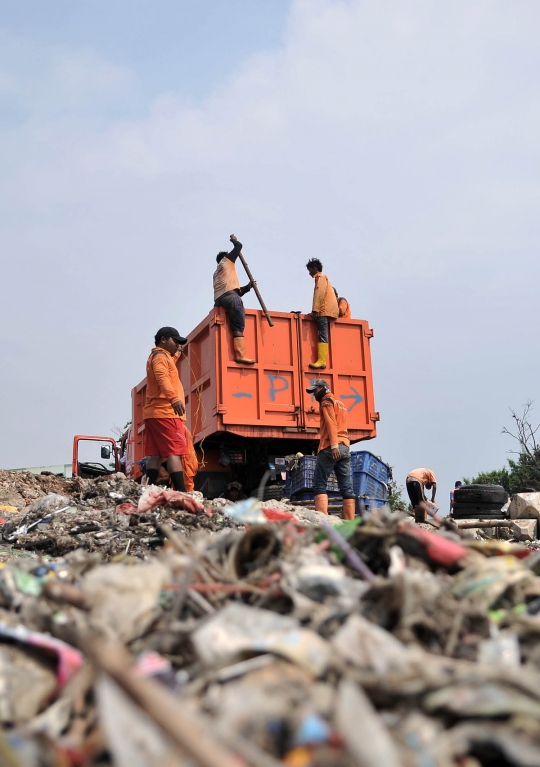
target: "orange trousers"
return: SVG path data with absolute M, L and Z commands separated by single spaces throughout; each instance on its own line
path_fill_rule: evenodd
M 185 486 L 188 493 L 194 490 L 194 479 L 198 471 L 199 466 L 197 457 L 194 446 L 192 434 L 184 424 L 188 445 L 188 450 L 187 454 L 181 456 Z

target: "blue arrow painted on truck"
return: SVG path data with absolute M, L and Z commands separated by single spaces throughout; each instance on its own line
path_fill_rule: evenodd
M 350 399 L 354 400 L 353 404 L 346 409 L 350 412 L 358 404 L 363 401 L 363 398 L 352 385 L 350 388 L 353 394 L 346 395 L 344 394 L 340 395 L 340 398 L 344 400 Z
M 233 393 L 232 396 L 236 398 L 241 398 L 243 397 L 248 398 L 252 398 L 252 394 L 251 393 L 243 392 L 236 392 L 238 393 Z
M 289 382 L 285 377 L 277 375 L 267 375 L 270 380 L 270 391 L 269 393 L 271 401 L 274 402 L 276 398 L 276 394 L 280 392 L 286 391 L 289 387 Z M 284 383 L 284 386 L 280 388 L 275 387 L 275 380 L 279 380 Z

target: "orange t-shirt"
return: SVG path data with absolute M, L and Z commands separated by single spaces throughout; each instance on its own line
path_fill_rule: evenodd
M 351 314 L 350 305 L 346 298 L 341 297 L 338 299 L 339 317 L 342 318 L 351 318 Z
M 176 364 L 180 354 L 173 355 L 159 347 L 154 347 L 149 357 L 146 366 L 147 377 L 146 396 L 143 412 L 143 418 L 179 418 L 171 405 L 179 401 L 185 402 L 184 390 L 181 382 Z M 182 420 L 187 419 L 184 413 Z
M 221 296 L 226 293 L 240 288 L 239 282 L 236 270 L 235 263 L 225 255 L 218 264 L 213 276 L 214 296 L 214 302 Z
M 419 468 L 410 472 L 407 478 L 408 479 L 410 478 L 418 480 L 424 485 L 429 484 L 436 484 L 436 477 L 435 473 L 430 470 L 426 468 Z
M 315 282 L 312 311 L 317 312 L 322 316 L 338 318 L 339 314 L 339 309 L 335 292 L 327 276 L 321 273 L 317 273 L 314 278 Z
M 347 428 L 347 410 L 343 403 L 335 398 L 333 394 L 327 393 L 320 404 L 320 438 L 318 452 L 332 445 L 340 444 L 350 445 Z

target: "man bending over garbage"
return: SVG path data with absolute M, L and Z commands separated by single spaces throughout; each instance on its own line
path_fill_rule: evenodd
M 436 494 L 436 476 L 434 472 L 426 468 L 419 468 L 410 472 L 406 480 L 406 487 L 409 498 L 414 510 L 416 521 L 425 521 L 427 509 L 425 489 L 432 490 L 431 502 L 434 503 Z
M 147 377 L 146 399 L 143 411 L 145 427 L 145 446 L 148 484 L 155 484 L 158 476 L 162 461 L 166 459 L 167 469 L 175 490 L 185 491 L 182 457 L 188 454 L 188 442 L 183 421 L 185 417 L 184 392 L 179 376 L 176 364 L 180 353 L 180 347 L 187 343 L 187 339 L 180 336 L 174 327 L 163 327 L 156 333 L 154 346 L 147 361 L 146 369 Z
M 352 479 L 348 432 L 347 427 L 347 410 L 341 401 L 337 400 L 330 391 L 328 383 L 321 379 L 315 379 L 306 391 L 314 396 L 319 403 L 320 423 L 320 438 L 316 465 L 314 475 L 313 486 L 315 509 L 328 515 L 328 503 L 327 484 L 330 473 L 334 470 L 343 499 L 343 519 L 355 519 L 355 497 Z
M 235 262 L 242 250 L 242 242 L 241 244 L 233 233 L 229 240 L 234 244 L 231 252 L 222 251 L 217 255 L 216 260 L 218 264 L 213 276 L 214 296 L 215 306 L 223 306 L 227 311 L 232 332 L 235 356 L 235 362 L 242 364 L 254 364 L 255 360 L 246 357 L 246 348 L 244 335 L 245 323 L 245 311 L 241 296 L 250 291 L 252 286 L 251 282 L 240 288 Z

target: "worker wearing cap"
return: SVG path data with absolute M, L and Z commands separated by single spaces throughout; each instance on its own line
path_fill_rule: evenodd
M 434 503 L 436 494 L 437 481 L 435 473 L 429 469 L 425 468 L 419 468 L 410 472 L 406 479 L 406 487 L 409 498 L 414 510 L 417 521 L 422 521 L 425 517 L 426 508 L 424 505 L 426 502 L 425 489 L 432 490 L 431 502 Z
M 227 489 L 224 495 L 225 498 L 235 503 L 241 500 L 245 500 L 247 497 L 243 491 L 243 486 L 237 481 L 233 481 L 227 485 Z
M 316 362 L 308 364 L 310 368 L 319 369 L 326 369 L 329 345 L 329 324 L 332 319 L 338 318 L 339 314 L 338 302 L 333 288 L 327 276 L 322 273 L 323 266 L 320 260 L 312 257 L 306 265 L 309 273 L 315 280 L 314 292 L 311 315 L 317 324 L 318 338 L 318 358 Z
M 183 421 L 185 417 L 184 391 L 179 376 L 176 364 L 180 354 L 180 347 L 187 343 L 187 339 L 180 336 L 174 327 L 162 327 L 156 334 L 154 347 L 151 352 L 146 365 L 147 380 L 146 399 L 143 410 L 145 429 L 145 450 L 147 458 L 147 477 L 149 484 L 155 484 L 158 476 L 162 461 L 166 459 L 167 470 L 175 489 L 185 491 L 182 461 L 181 457 L 188 454 L 188 442 Z
M 337 479 L 339 488 L 343 498 L 343 515 L 345 519 L 354 519 L 356 501 L 353 487 L 348 433 L 347 428 L 347 411 L 343 403 L 332 394 L 326 381 L 317 378 L 306 391 L 314 396 L 319 403 L 320 421 L 320 438 L 317 459 L 313 481 L 313 489 L 316 510 L 328 514 L 328 497 L 327 488 L 328 478 L 333 469 Z
M 233 245 L 232 252 L 222 251 L 217 255 L 216 260 L 218 265 L 213 275 L 214 297 L 214 306 L 223 306 L 227 311 L 232 332 L 235 357 L 235 361 L 241 364 L 254 364 L 256 360 L 247 358 L 244 334 L 245 324 L 245 311 L 241 296 L 251 290 L 252 282 L 244 287 L 240 287 L 235 265 L 236 260 L 241 253 L 242 245 L 233 233 L 229 238 Z

